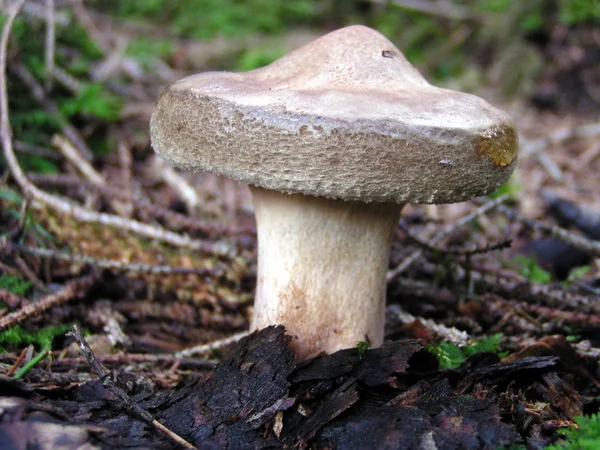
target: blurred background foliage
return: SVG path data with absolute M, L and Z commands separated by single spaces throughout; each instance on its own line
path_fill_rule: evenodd
M 478 93 L 501 100 L 516 100 L 539 108 L 597 113 L 600 97 L 600 0 L 294 0 L 89 0 L 84 3 L 90 18 L 87 29 L 77 20 L 70 2 L 57 1 L 55 65 L 60 74 L 46 93 L 56 104 L 60 114 L 51 113 L 31 96 L 31 88 L 23 85 L 13 67 L 9 74 L 9 93 L 11 104 L 11 119 L 16 139 L 25 145 L 45 147 L 67 119 L 77 127 L 85 124 L 86 139 L 96 155 L 102 155 L 110 145 L 109 125 L 121 119 L 123 107 L 134 98 L 152 101 L 168 81 L 168 75 L 156 76 L 160 72 L 175 70 L 177 76 L 205 70 L 250 70 L 269 63 L 302 43 L 326 32 L 350 24 L 360 23 L 376 28 L 390 38 L 431 81 L 454 88 Z M 15 27 L 10 48 L 41 85 L 45 80 L 44 41 L 30 36 L 44 36 L 46 27 L 42 13 L 32 14 L 36 5 L 43 10 L 43 2 L 30 0 Z M 33 152 L 20 152 L 21 163 L 27 170 L 49 172 L 58 170 L 52 160 Z M 112 73 L 106 69 L 109 60 L 120 51 L 133 62 L 126 72 Z M 112 31 L 99 42 L 97 28 Z M 135 95 L 141 83 L 151 95 Z M 148 123 L 139 123 L 141 134 Z

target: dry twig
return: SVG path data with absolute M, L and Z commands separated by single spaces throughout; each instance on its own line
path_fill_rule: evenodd
M 209 353 L 227 346 L 228 345 L 235 343 L 241 339 L 249 335 L 251 333 L 248 331 L 243 331 L 245 332 L 238 333 L 223 339 L 215 341 L 205 344 L 185 349 L 175 353 L 175 356 L 180 358 L 193 356 L 198 354 L 203 355 Z
M 32 345 L 29 346 L 24 349 L 23 349 L 21 353 L 11 368 L 6 374 L 7 377 L 11 377 L 17 371 L 19 366 L 26 356 L 32 347 Z
M 9 242 L 5 242 L 0 245 L 0 251 L 8 252 L 15 251 L 29 254 L 35 256 L 45 258 L 50 258 L 77 263 L 90 265 L 94 267 L 105 269 L 152 274 L 186 274 L 215 275 L 210 269 L 195 268 L 175 267 L 164 265 L 155 265 L 136 263 L 128 263 L 119 261 L 103 259 L 46 248 L 28 246 Z
M 465 269 L 457 266 L 456 281 L 463 281 L 468 277 L 481 286 L 482 290 L 508 298 L 518 298 L 528 303 L 545 305 L 554 308 L 566 308 L 588 314 L 600 315 L 600 304 L 597 300 L 597 296 L 587 296 L 572 292 L 557 284 L 542 284 L 531 281 L 513 272 L 498 270 L 491 274 L 480 270 L 469 270 L 468 275 Z M 437 265 L 425 262 L 420 268 L 426 275 L 434 275 L 438 269 Z
M 216 365 L 218 361 L 198 358 L 182 358 L 172 354 L 158 353 L 153 354 L 149 353 L 121 353 L 109 355 L 99 356 L 95 358 L 103 364 L 127 365 L 136 364 L 149 364 L 153 366 L 160 364 L 170 365 L 177 364 L 185 367 L 189 369 L 200 370 L 208 370 L 213 369 Z M 83 358 L 62 358 L 53 361 L 53 369 L 57 366 L 62 366 L 71 367 L 75 365 L 85 364 L 88 365 L 88 360 Z
M 497 207 L 509 197 L 506 195 L 502 195 L 495 199 L 486 201 L 483 205 L 471 213 L 465 216 L 453 224 L 447 226 L 426 242 L 429 247 L 435 247 L 435 245 L 445 237 L 471 221 L 485 214 L 489 211 Z M 389 271 L 387 275 L 387 282 L 389 283 L 395 279 L 400 274 L 413 264 L 423 253 L 423 249 L 419 248 L 408 256 L 395 268 Z
M 16 141 L 13 143 L 15 150 L 22 152 L 28 153 L 45 158 L 55 160 L 59 160 L 61 159 L 59 154 L 52 150 L 47 148 L 36 146 L 20 141 Z
M 460 347 L 468 346 L 470 339 L 469 334 L 454 327 L 448 327 L 442 324 L 439 324 L 430 319 L 425 319 L 421 317 L 416 317 L 405 311 L 398 304 L 390 304 L 386 310 L 386 315 L 390 315 L 400 320 L 402 323 L 407 324 L 419 320 L 425 327 L 444 340 L 444 341 L 452 343 Z
M 550 224 L 526 217 L 512 208 L 502 205 L 498 205 L 497 210 L 513 221 L 517 221 L 522 223 L 531 229 L 549 234 L 554 237 L 570 244 L 577 248 L 585 251 L 600 257 L 600 242 L 588 238 L 584 236 L 578 235 L 558 226 Z
M 123 404 L 127 410 L 155 428 L 159 432 L 175 443 L 187 449 L 196 449 L 194 446 L 172 431 L 167 428 L 159 422 L 147 411 L 134 402 L 127 394 L 126 392 L 117 385 L 114 378 L 100 362 L 96 357 L 77 326 L 74 326 L 70 333 L 75 339 L 82 353 L 95 373 L 97 374 L 104 387 L 113 393 Z
M 29 303 L 27 300 L 19 295 L 15 294 L 8 290 L 0 288 L 0 301 L 9 307 L 13 309 L 25 304 Z
M 0 319 L 0 332 L 12 327 L 30 318 L 40 314 L 49 309 L 72 300 L 83 296 L 96 282 L 99 277 L 94 273 L 71 281 L 65 284 L 65 286 L 59 291 L 43 298 L 39 301 L 35 303 L 31 303 L 12 313 L 8 314 Z
M 201 202 L 196 191 L 186 180 L 161 158 L 154 154 L 150 166 L 154 176 L 162 180 L 173 189 L 185 204 L 188 212 L 195 212 Z
M 45 86 L 46 92 L 51 89 L 54 77 L 55 59 L 55 36 L 56 32 L 55 25 L 55 9 L 54 0 L 45 0 L 46 18 L 45 52 L 45 76 L 46 74 Z
M 408 239 L 427 250 L 433 252 L 450 255 L 463 256 L 472 256 L 478 254 L 488 253 L 492 251 L 501 250 L 510 247 L 511 243 L 511 239 L 505 239 L 499 242 L 492 244 L 488 244 L 482 247 L 471 245 L 464 247 L 466 248 L 458 247 L 444 248 L 437 246 L 431 246 L 428 242 L 424 241 L 412 234 L 408 226 L 401 220 L 399 227 L 406 233 Z
M 25 260 L 18 255 L 14 260 L 16 265 L 20 272 L 20 274 L 33 284 L 36 288 L 42 292 L 47 292 L 46 288 L 43 283 L 29 266 Z
M 570 324 L 576 324 L 582 327 L 600 327 L 600 315 L 596 314 L 589 314 L 577 311 L 566 311 L 555 308 L 550 308 L 534 304 L 521 303 L 510 305 L 529 313 L 534 313 L 537 317 L 541 317 L 545 320 L 553 320 Z
M 103 177 L 97 172 L 89 161 L 81 157 L 80 153 L 73 145 L 70 140 L 59 134 L 55 134 L 52 138 L 51 142 L 65 158 L 72 165 L 90 182 L 95 185 L 104 185 L 105 181 Z
M 131 149 L 131 144 L 127 142 L 122 136 L 117 136 L 117 147 L 119 166 L 119 174 L 120 176 L 119 185 L 123 190 L 123 195 L 121 203 L 120 201 L 122 213 L 125 217 L 131 217 L 134 208 L 133 203 L 134 196 L 132 190 L 133 177 L 132 172 L 133 161 Z
M 134 200 L 133 205 L 139 214 L 149 219 L 161 219 L 166 221 L 175 228 L 183 228 L 187 230 L 199 231 L 205 234 L 214 235 L 255 234 L 256 230 L 253 228 L 238 228 L 217 223 L 209 223 L 150 203 L 146 200 Z M 42 185 L 75 188 L 82 187 L 92 192 L 96 192 L 105 197 L 116 199 L 126 202 L 128 200 L 127 193 L 114 187 L 107 185 L 101 186 L 93 185 L 88 181 L 69 174 L 51 174 L 27 173 L 27 178 L 36 184 Z

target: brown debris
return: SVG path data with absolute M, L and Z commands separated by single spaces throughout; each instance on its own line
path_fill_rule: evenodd
M 532 431 L 538 441 L 551 442 L 553 433 L 542 433 L 541 424 L 548 430 L 559 420 L 567 420 L 581 413 L 584 401 L 577 393 L 561 355 L 514 357 L 504 362 L 492 353 L 475 354 L 454 371 L 438 371 L 436 360 L 414 340 L 389 342 L 379 349 L 366 350 L 350 349 L 316 358 L 297 368 L 282 327 L 271 327 L 243 338 L 208 378 L 192 377 L 170 391 L 160 391 L 142 378 L 118 372 L 110 375 L 135 406 L 150 412 L 165 427 L 200 448 L 349 448 L 379 448 L 384 441 L 387 448 L 395 448 L 492 449 L 518 441 L 518 432 Z M 155 449 L 170 448 L 170 443 L 121 409 L 120 403 L 101 382 L 91 381 L 75 388 L 56 389 L 51 394 L 62 418 L 57 421 L 86 429 L 105 430 L 89 436 L 89 442 L 112 448 L 126 444 Z M 43 399 L 49 392 L 7 379 L 0 379 L 0 393 L 9 388 L 15 397 Z M 532 425 L 518 430 L 506 420 L 511 414 Z

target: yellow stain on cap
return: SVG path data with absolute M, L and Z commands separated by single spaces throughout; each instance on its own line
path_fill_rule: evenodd
M 513 126 L 506 123 L 504 126 L 496 128 L 490 131 L 483 136 L 476 138 L 475 143 L 475 148 L 476 152 L 479 157 L 486 156 L 490 158 L 497 166 L 503 167 L 512 163 L 516 157 L 518 152 L 518 137 Z

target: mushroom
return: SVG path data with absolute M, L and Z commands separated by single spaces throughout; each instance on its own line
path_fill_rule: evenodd
M 511 117 L 478 97 L 430 85 L 391 42 L 375 30 L 362 26 L 351 26 L 330 33 L 311 42 L 263 68 L 244 73 L 210 72 L 190 76 L 168 86 L 158 99 L 150 124 L 153 148 L 175 166 L 189 170 L 214 172 L 248 184 L 252 193 L 258 232 L 258 273 L 252 330 L 275 324 L 285 324 L 300 360 L 354 346 L 362 340 L 379 347 L 383 342 L 386 280 L 392 236 L 403 205 L 407 202 L 433 204 L 460 202 L 491 192 L 508 179 L 516 165 L 517 137 Z

